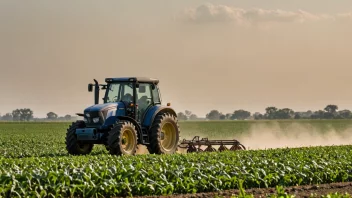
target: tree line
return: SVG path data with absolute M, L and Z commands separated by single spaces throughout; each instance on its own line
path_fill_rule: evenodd
M 206 115 L 205 119 L 214 120 L 234 120 L 239 119 L 243 120 L 249 118 L 251 115 L 251 113 L 247 111 L 243 110 L 237 110 L 232 113 L 223 114 L 217 110 L 212 110 Z M 204 120 L 204 118 L 201 118 L 196 115 L 191 112 L 193 111 L 185 110 L 185 112 L 180 112 L 177 114 L 179 120 Z
M 329 104 L 322 110 L 313 111 L 309 110 L 304 112 L 296 112 L 289 108 L 282 108 L 280 109 L 274 106 L 267 107 L 264 114 L 257 112 L 253 114 L 250 112 L 242 109 L 236 110 L 232 113 L 228 113 L 224 114 L 217 110 L 212 110 L 206 114 L 204 118 L 199 117 L 191 111 L 187 110 L 184 112 L 180 112 L 177 114 L 179 120 L 202 120 L 206 119 L 211 120 L 240 120 L 253 119 L 257 120 L 266 119 L 328 119 L 352 119 L 352 113 L 349 109 L 345 109 L 338 111 L 338 105 Z M 13 113 L 7 113 L 2 116 L 0 114 L 0 120 L 5 121 L 38 121 L 42 120 L 57 121 L 70 121 L 78 119 L 70 115 L 60 116 L 53 112 L 48 112 L 45 118 L 34 118 L 32 109 L 26 108 L 22 109 L 16 109 L 11 112 Z
M 71 121 L 76 119 L 77 118 L 70 115 L 60 116 L 59 115 L 53 112 L 48 112 L 46 117 L 44 118 L 34 118 L 33 114 L 33 110 L 32 110 L 28 108 L 23 108 L 21 109 L 16 109 L 11 112 L 13 113 L 6 113 L 6 114 L 2 116 L 0 114 L 0 120 L 5 121 L 29 121 L 46 120 L 50 120 L 55 121 L 53 120 L 60 121 Z
M 249 119 L 260 120 L 265 119 L 269 120 L 276 119 L 352 119 L 352 113 L 349 109 L 345 109 L 338 111 L 338 106 L 333 104 L 329 104 L 322 110 L 312 111 L 310 110 L 302 112 L 296 112 L 290 108 L 282 108 L 280 109 L 274 106 L 267 107 L 264 114 L 257 112 L 253 114 L 250 112 L 242 109 L 236 110 L 232 113 L 228 113 L 224 114 L 217 110 L 212 110 L 205 115 L 205 119 L 210 120 L 244 120 Z M 178 112 L 178 120 L 198 120 L 202 118 L 199 118 L 189 110 L 184 111 L 186 112 Z
M 346 109 L 340 110 L 338 112 L 338 106 L 333 104 L 329 104 L 322 110 L 312 111 L 310 110 L 302 112 L 296 112 L 289 108 L 285 108 L 279 109 L 273 106 L 265 108 L 266 112 L 267 113 L 263 114 L 257 113 L 253 115 L 254 119 L 351 119 L 352 117 L 352 113 L 350 110 Z

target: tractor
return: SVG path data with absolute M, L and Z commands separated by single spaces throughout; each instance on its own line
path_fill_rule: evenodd
M 85 109 L 83 113 L 76 113 L 84 119 L 72 123 L 67 130 L 66 137 L 66 148 L 69 154 L 76 155 L 84 155 L 88 154 L 92 151 L 94 144 L 100 144 L 104 145 L 111 155 L 135 155 L 138 144 L 145 145 L 151 154 L 172 154 L 176 152 L 178 147 L 180 131 L 176 113 L 174 109 L 170 107 L 170 102 L 165 107 L 161 103 L 161 97 L 158 85 L 160 80 L 144 77 L 122 77 L 118 78 L 105 78 L 106 84 L 100 84 L 94 79 L 94 84 L 88 84 L 88 91 L 92 92 L 94 86 L 94 102 L 95 104 Z M 99 97 L 100 89 L 105 90 L 102 104 L 99 104 Z
M 136 153 L 138 144 L 145 145 L 151 154 L 172 154 L 176 152 L 178 148 L 182 148 L 187 149 L 187 153 L 198 152 L 211 152 L 216 151 L 213 145 L 219 145 L 219 152 L 230 150 L 243 150 L 247 149 L 237 140 L 208 140 L 208 138 L 199 139 L 199 135 L 190 140 L 184 139 L 179 143 L 180 129 L 176 113 L 174 109 L 170 107 L 170 102 L 165 107 L 161 103 L 161 97 L 158 85 L 160 80 L 156 79 L 143 77 L 121 77 L 119 78 L 105 78 L 106 84 L 100 84 L 94 79 L 94 84 L 88 84 L 88 91 L 92 93 L 94 88 L 94 102 L 95 104 L 85 109 L 83 113 L 76 113 L 84 119 L 72 123 L 67 130 L 66 137 L 66 148 L 69 154 L 76 155 L 84 155 L 88 154 L 92 151 L 94 144 L 100 144 L 104 145 L 111 155 L 133 155 Z M 99 99 L 100 89 L 105 90 L 102 104 L 99 104 Z M 226 148 L 225 145 L 231 145 L 230 149 Z M 201 148 L 202 146 L 207 148 Z

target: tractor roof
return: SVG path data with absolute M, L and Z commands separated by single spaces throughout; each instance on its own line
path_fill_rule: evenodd
M 118 78 L 106 78 L 105 80 L 107 83 L 112 82 L 132 82 L 147 83 L 151 83 L 158 84 L 159 82 L 159 80 L 157 79 L 145 77 L 120 77 Z

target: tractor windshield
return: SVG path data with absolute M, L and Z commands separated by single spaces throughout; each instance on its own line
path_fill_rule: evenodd
M 133 83 L 127 82 L 115 82 L 117 83 L 112 83 L 108 84 L 106 91 L 105 97 L 104 99 L 104 103 L 112 103 L 122 101 L 120 100 L 127 102 L 133 102 Z

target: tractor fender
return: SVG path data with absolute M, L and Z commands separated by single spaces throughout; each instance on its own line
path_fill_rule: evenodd
M 155 106 L 149 109 L 145 115 L 143 122 L 143 126 L 150 128 L 155 118 L 158 114 L 166 112 L 171 114 L 177 117 L 177 115 L 174 109 L 170 107 L 166 106 L 161 106 L 157 105 L 159 106 Z
M 126 116 L 117 116 L 115 117 L 119 120 L 124 120 L 129 121 L 135 125 L 139 138 L 138 139 L 138 143 L 142 143 L 143 138 L 142 134 L 142 130 L 140 126 L 136 120 L 130 117 Z

